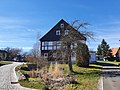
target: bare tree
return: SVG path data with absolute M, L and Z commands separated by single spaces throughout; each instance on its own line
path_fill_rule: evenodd
M 18 48 L 14 48 L 6 47 L 8 48 L 3 49 L 7 51 L 9 55 L 8 54 L 8 59 L 12 59 L 18 55 L 20 55 L 20 54 L 22 50 L 23 49 Z
M 31 62 L 36 64 L 37 66 L 37 70 L 43 67 L 47 64 L 47 60 L 43 58 L 40 54 L 39 45 L 39 43 L 35 43 L 33 49 L 31 51 L 30 55 L 28 55 L 27 60 Z
M 33 50 L 32 48 L 30 55 L 26 58 L 29 58 L 27 60 L 31 62 L 36 64 L 37 68 L 37 72 L 38 70 L 38 69 L 46 65 L 47 64 L 47 60 L 42 57 L 40 51 L 40 45 L 39 38 L 40 36 L 38 32 L 37 31 L 37 35 L 36 42 L 33 47 Z
M 64 32 L 64 30 L 62 30 L 61 41 L 62 46 L 61 44 L 61 50 L 66 56 L 68 62 L 69 70 L 72 71 L 73 71 L 71 58 L 73 53 L 77 52 L 76 51 L 77 44 L 80 42 L 82 42 L 82 40 L 85 41 L 90 38 L 93 38 L 93 33 L 91 32 L 84 31 L 80 31 L 81 26 L 82 27 L 87 28 L 85 27 L 91 24 L 85 23 L 81 23 L 77 20 L 75 20 L 72 24 L 67 26 L 68 31 L 69 30 L 68 34 L 65 35 Z

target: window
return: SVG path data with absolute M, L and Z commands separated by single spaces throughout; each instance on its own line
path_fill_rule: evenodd
M 44 43 L 44 46 L 48 46 L 48 42 L 46 40 Z
M 61 45 L 61 42 L 59 41 L 57 41 L 57 46 Z
M 44 53 L 44 58 L 48 58 L 48 53 Z
M 52 46 L 50 46 L 49 45 L 48 50 L 52 50 Z
M 64 28 L 64 24 L 63 23 L 59 25 L 61 26 L 59 27 Z
M 52 46 L 53 44 L 53 42 L 49 42 L 49 46 Z
M 60 49 L 60 46 L 57 46 L 57 49 Z
M 48 48 L 46 45 L 44 50 L 49 50 L 46 48 Z
M 56 50 L 56 46 L 53 46 L 53 50 Z
M 68 35 L 69 30 L 65 30 L 65 35 Z
M 55 41 L 53 41 L 53 45 L 56 45 L 57 42 Z
M 42 50 L 44 50 L 44 47 L 42 47 Z
M 60 30 L 57 30 L 56 33 L 56 35 L 60 35 Z
M 42 46 L 44 46 L 44 42 L 42 42 Z

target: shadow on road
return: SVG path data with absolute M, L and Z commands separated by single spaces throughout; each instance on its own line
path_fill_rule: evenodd
M 99 65 L 104 67 L 100 69 L 102 69 L 101 76 L 102 74 L 102 76 L 107 78 L 108 77 L 116 77 L 120 76 L 120 69 L 119 65 L 112 64 L 104 62 L 97 62 L 94 64 Z

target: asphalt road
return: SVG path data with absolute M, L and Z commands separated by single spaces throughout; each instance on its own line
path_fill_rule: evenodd
M 104 68 L 103 72 L 102 76 L 103 74 L 103 90 L 120 90 L 120 68 L 116 66 L 105 66 L 105 70 Z
M 23 87 L 18 84 L 20 83 L 17 83 L 18 81 L 17 77 L 15 73 L 15 67 L 23 63 L 19 63 L 15 62 L 13 64 L 5 65 L 0 67 L 0 90 L 34 90 L 32 89 Z

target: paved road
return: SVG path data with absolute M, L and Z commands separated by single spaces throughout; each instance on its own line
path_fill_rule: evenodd
M 116 66 L 104 66 L 105 69 L 103 69 L 103 74 L 102 72 L 103 78 L 103 90 L 120 90 L 120 68 Z
M 18 80 L 15 73 L 15 67 L 23 63 L 19 63 L 15 62 L 13 64 L 5 65 L 0 67 L 0 90 L 32 90 L 34 89 L 25 88 L 21 86 L 18 84 L 11 84 L 12 81 L 13 83 L 16 82 L 18 82 Z

